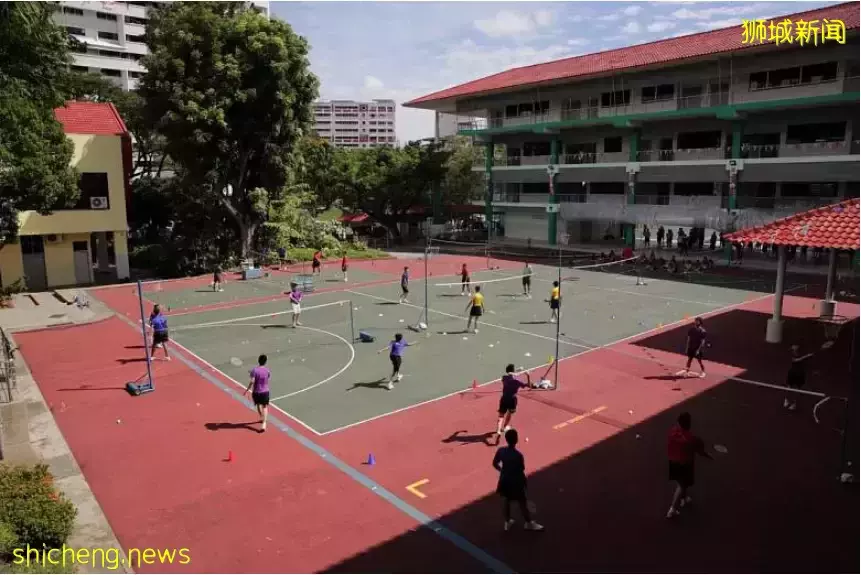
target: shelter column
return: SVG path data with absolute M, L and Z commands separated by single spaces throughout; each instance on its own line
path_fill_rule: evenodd
M 837 258 L 837 250 L 831 247 L 829 254 L 829 262 L 826 291 L 824 299 L 820 301 L 819 311 L 821 316 L 826 317 L 830 317 L 834 315 L 835 308 L 834 293 L 834 289 L 836 280 Z
M 639 148 L 640 144 L 640 130 L 636 129 L 631 134 L 629 140 L 629 164 L 627 171 L 628 178 L 625 196 L 625 205 L 632 205 L 636 203 L 636 165 L 638 161 Z M 626 245 L 636 249 L 636 223 L 623 223 L 623 237 Z M 629 165 L 634 164 L 634 166 Z
M 778 248 L 778 264 L 776 281 L 775 286 L 773 316 L 767 323 L 766 341 L 770 343 L 780 343 L 782 340 L 782 312 L 784 289 L 784 283 L 786 268 L 786 247 L 781 244 Z

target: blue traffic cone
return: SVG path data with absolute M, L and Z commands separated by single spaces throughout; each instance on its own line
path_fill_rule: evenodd
M 375 464 L 375 458 L 373 454 L 369 454 L 368 457 L 366 464 L 370 466 L 376 465 Z

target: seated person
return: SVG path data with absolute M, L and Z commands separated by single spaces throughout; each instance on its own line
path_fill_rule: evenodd
M 679 266 L 677 261 L 675 255 L 673 255 L 668 263 L 667 262 L 666 270 L 672 274 L 678 273 L 679 269 Z
M 694 271 L 694 267 L 691 262 L 690 260 L 685 260 L 683 266 L 684 273 L 688 274 Z
M 616 260 L 616 256 L 615 252 L 611 249 L 608 256 L 608 260 L 611 261 L 611 262 Z

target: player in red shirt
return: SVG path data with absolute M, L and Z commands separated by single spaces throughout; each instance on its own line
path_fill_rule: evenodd
M 462 263 L 461 278 L 462 290 L 461 295 L 468 295 L 470 292 L 470 276 L 467 267 L 466 263 Z
M 668 519 L 679 515 L 679 510 L 686 505 L 690 504 L 692 500 L 688 493 L 688 489 L 694 485 L 694 463 L 697 454 L 709 459 L 713 459 L 705 450 L 702 440 L 691 432 L 691 417 L 689 413 L 685 412 L 679 415 L 677 422 L 669 431 L 668 442 L 669 479 L 676 484 L 671 506 L 667 514 Z

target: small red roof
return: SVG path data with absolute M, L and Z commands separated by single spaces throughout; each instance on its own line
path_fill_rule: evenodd
M 774 44 L 752 45 L 742 43 L 741 25 L 663 40 L 508 70 L 414 99 L 402 105 L 419 107 L 423 104 L 451 98 L 471 96 L 522 86 L 532 85 L 557 80 L 594 76 L 657 64 L 679 63 L 683 61 L 718 54 L 754 48 L 765 49 L 778 47 Z M 847 30 L 859 29 L 859 2 L 849 2 L 814 10 L 773 18 L 777 21 L 787 18 L 794 22 L 798 20 L 842 20 Z
M 805 246 L 813 248 L 832 248 L 848 250 L 858 250 L 861 231 L 861 200 L 856 198 L 831 205 L 815 209 L 778 220 L 769 224 L 735 232 L 724 236 L 729 241 L 746 243 L 751 242 L 790 246 Z
M 359 213 L 357 214 L 345 214 L 340 217 L 339 221 L 343 223 L 362 223 L 368 220 L 369 216 L 364 213 Z
M 65 133 L 72 134 L 101 135 L 126 135 L 128 131 L 120 115 L 114 105 L 110 103 L 104 103 L 69 101 L 63 107 L 55 109 L 56 118 L 63 126 Z

